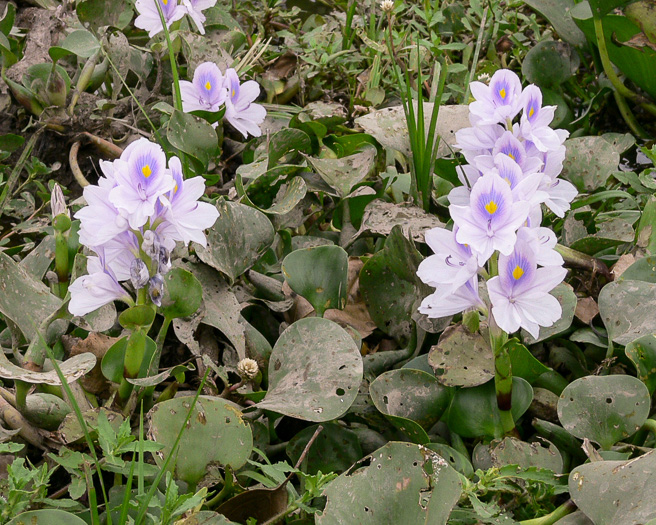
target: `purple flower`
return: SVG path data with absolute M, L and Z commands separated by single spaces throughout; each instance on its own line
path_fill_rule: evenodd
M 505 254 L 511 253 L 516 240 L 516 230 L 526 221 L 531 205 L 527 202 L 514 202 L 512 192 L 508 184 L 495 173 L 488 173 L 479 179 L 472 189 L 469 206 L 450 205 L 449 209 L 454 222 L 458 228 L 455 239 L 461 244 L 468 244 L 477 255 L 479 265 L 483 265 L 496 249 Z
M 536 256 L 529 243 L 518 239 L 512 254 L 499 256 L 499 275 L 489 280 L 487 285 L 492 307 L 492 314 L 498 326 L 508 333 L 513 333 L 521 327 L 527 330 L 534 338 L 538 338 L 540 326 L 549 327 L 561 317 L 562 309 L 557 299 L 548 293 L 565 278 L 566 270 L 559 266 L 552 266 L 537 268 Z
M 471 92 L 476 101 L 470 104 L 470 111 L 478 120 L 479 124 L 506 124 L 518 114 L 521 108 L 520 97 L 522 90 L 520 79 L 514 72 L 506 69 L 499 69 L 493 75 L 488 86 L 480 82 L 473 82 L 470 86 Z
M 417 274 L 422 281 L 430 286 L 453 293 L 471 279 L 477 272 L 479 268 L 477 261 L 470 248 L 461 244 L 456 241 L 456 233 L 442 228 L 434 228 L 425 233 L 426 242 L 435 253 L 420 263 Z
M 427 315 L 430 318 L 436 318 L 445 317 L 459 313 L 469 308 L 480 307 L 484 307 L 484 304 L 480 298 L 478 292 L 478 277 L 474 276 L 459 288 L 451 293 L 447 287 L 436 290 L 436 292 L 424 298 L 418 309 L 420 313 Z
M 501 153 L 509 157 L 519 165 L 524 174 L 534 173 L 540 170 L 543 164 L 542 157 L 528 155 L 525 148 L 524 144 L 517 139 L 511 131 L 505 131 L 497 141 L 494 146 L 491 154 L 477 156 L 474 160 L 473 164 L 481 171 L 485 173 L 495 167 L 495 159 L 498 154 Z
M 166 156 L 160 146 L 142 138 L 129 145 L 118 160 L 114 161 L 115 167 L 114 173 L 117 184 L 109 193 L 109 201 L 118 209 L 128 214 L 128 221 L 131 228 L 138 228 L 144 225 L 155 212 L 155 205 L 160 196 L 168 192 L 175 186 L 175 182 L 166 168 Z
M 205 34 L 204 25 L 206 18 L 202 13 L 202 11 L 212 7 L 215 5 L 217 0 L 182 0 L 187 12 L 193 21 L 200 34 Z
M 136 0 L 135 7 L 139 14 L 134 22 L 135 27 L 148 31 L 149 37 L 153 37 L 163 30 L 163 28 L 157 6 L 154 2 L 159 1 L 163 13 L 167 28 L 174 22 L 181 19 L 187 12 L 184 6 L 178 5 L 178 0 Z
M 132 299 L 127 292 L 119 283 L 111 269 L 105 264 L 103 248 L 95 248 L 98 257 L 88 257 L 87 262 L 88 275 L 77 278 L 70 286 L 71 299 L 68 306 L 70 313 L 76 316 L 82 316 L 116 300 L 122 300 L 130 304 Z
M 520 121 L 520 132 L 524 139 L 532 142 L 539 151 L 544 152 L 556 149 L 560 146 L 562 142 L 558 134 L 549 125 L 554 117 L 556 106 L 550 106 L 542 107 L 542 94 L 539 88 L 534 85 L 529 85 L 522 93 L 521 101 L 523 108 L 523 114 Z
M 206 238 L 203 230 L 212 227 L 219 216 L 219 212 L 214 205 L 197 201 L 205 192 L 205 181 L 201 176 L 183 180 L 181 165 L 178 157 L 172 157 L 169 162 L 171 173 L 175 181 L 175 186 L 166 196 L 166 201 L 160 210 L 161 215 L 164 221 L 158 230 L 160 234 L 167 235 L 172 239 L 182 241 L 186 244 L 193 241 L 206 247 Z
M 246 139 L 249 134 L 255 137 L 261 136 L 261 131 L 259 126 L 264 120 L 266 116 L 266 111 L 263 106 L 254 103 L 260 92 L 260 87 L 258 83 L 254 81 L 250 81 L 240 84 L 238 76 L 235 70 L 231 68 L 226 71 L 225 78 L 225 84 L 229 91 L 226 103 L 226 110 L 225 117 Z
M 218 112 L 220 108 L 224 103 L 228 94 L 223 75 L 217 65 L 211 62 L 204 62 L 198 66 L 194 72 L 193 82 L 185 81 L 180 81 L 180 88 L 182 97 L 183 111 L 190 112 L 199 110 L 211 112 Z

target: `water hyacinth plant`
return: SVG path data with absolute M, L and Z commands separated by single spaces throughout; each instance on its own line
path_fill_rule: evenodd
M 477 81 L 470 85 L 475 100 L 469 105 L 471 127 L 458 130 L 456 137 L 467 164 L 457 169 L 462 186 L 451 190 L 449 210 L 454 223 L 453 232 L 437 229 L 427 232 L 426 239 L 434 254 L 420 264 L 417 274 L 423 282 L 436 288 L 435 292 L 424 299 L 418 311 L 434 319 L 473 309 L 488 316 L 490 339 L 497 363 L 496 384 L 500 410 L 504 418 L 504 432 L 512 432 L 515 426 L 510 413 L 509 370 L 507 353 L 504 349 L 508 336 L 522 328 L 537 339 L 540 327 L 549 327 L 561 317 L 562 309 L 556 298 L 549 294 L 566 276 L 562 257 L 555 251 L 556 237 L 550 230 L 540 227 L 543 203 L 561 218 L 578 191 L 571 183 L 558 178 L 565 155 L 564 141 L 568 135 L 566 131 L 549 128 L 555 107 L 543 107 L 540 89 L 533 84 L 522 90 L 520 78 L 510 70 L 498 70 L 487 85 Z M 481 299 L 478 283 L 479 275 L 483 275 L 486 282 L 488 301 Z M 501 376 L 498 370 L 507 370 Z

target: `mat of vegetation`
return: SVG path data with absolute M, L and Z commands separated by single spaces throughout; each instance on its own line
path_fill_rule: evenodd
M 651 415 L 656 383 L 656 86 L 656 10 L 651 0 L 232 0 L 1 0 L 0 16 L 0 524 L 340 525 L 431 524 L 618 525 L 656 524 L 656 418 Z

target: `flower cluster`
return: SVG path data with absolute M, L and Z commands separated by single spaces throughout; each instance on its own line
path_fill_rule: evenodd
M 197 29 L 201 34 L 205 34 L 204 25 L 206 18 L 201 12 L 216 5 L 216 0 L 181 0 L 180 4 L 175 0 L 136 0 L 135 7 L 139 14 L 135 20 L 135 27 L 146 30 L 151 38 L 163 31 L 163 26 L 156 2 L 159 2 L 160 6 L 167 28 L 173 23 L 181 19 L 186 15 L 189 15 Z
M 87 259 L 87 275 L 77 278 L 70 286 L 71 300 L 68 307 L 71 314 L 81 316 L 115 300 L 123 300 L 131 305 L 133 299 L 120 282 L 129 281 L 135 290 L 145 289 L 152 302 L 159 306 L 161 302 L 163 277 L 170 267 L 170 252 L 179 240 L 185 244 L 192 241 L 206 246 L 206 239 L 203 230 L 212 226 L 218 217 L 218 210 L 209 203 L 198 202 L 205 189 L 204 179 L 198 176 L 184 181 L 180 159 L 173 157 L 167 162 L 166 155 L 160 146 L 142 138 L 129 145 L 118 159 L 112 162 L 101 161 L 100 166 L 104 176 L 100 177 L 97 185 L 89 185 L 83 190 L 87 205 L 74 215 L 80 220 L 79 241 L 97 254 Z
M 266 110 L 259 104 L 254 103 L 260 93 L 260 85 L 254 81 L 247 81 L 242 84 L 235 69 L 228 68 L 224 76 L 217 65 L 211 62 L 204 62 L 197 67 L 194 73 L 193 81 L 179 81 L 184 112 L 203 111 L 214 113 L 218 112 L 225 106 L 225 117 L 246 139 L 249 134 L 258 138 L 261 134 L 260 126 L 266 117 Z
M 508 70 L 498 70 L 487 84 L 472 82 L 471 91 L 475 99 L 469 106 L 471 127 L 456 132 L 457 145 L 468 163 L 459 168 L 459 178 L 464 185 L 451 190 L 449 210 L 454 223 L 453 231 L 434 229 L 426 233 L 426 241 L 435 253 L 420 264 L 418 275 L 425 283 L 436 288 L 435 292 L 424 299 L 419 310 L 431 317 L 444 317 L 472 308 L 487 308 L 479 294 L 478 280 L 489 260 L 499 262 L 488 265 L 493 275 L 486 283 L 491 306 L 491 313 L 497 325 L 509 334 L 523 327 L 537 339 L 540 327 L 551 326 L 563 314 L 560 304 L 549 292 L 564 279 L 563 258 L 555 251 L 556 237 L 550 229 L 540 227 L 543 204 L 559 217 L 563 216 L 577 192 L 573 185 L 557 177 L 562 169 L 568 131 L 549 128 L 556 107 L 542 105 L 542 95 L 538 87 L 531 85 L 523 89 L 517 75 Z

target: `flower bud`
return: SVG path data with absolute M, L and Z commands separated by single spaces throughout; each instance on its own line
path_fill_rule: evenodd
M 52 68 L 46 84 L 46 95 L 48 103 L 53 106 L 62 107 L 66 104 L 67 91 L 67 87 L 63 78 L 56 68 Z
M 251 380 L 255 378 L 259 371 L 258 363 L 254 360 L 249 358 L 245 358 L 238 362 L 237 371 L 240 376 L 243 380 Z
M 158 234 L 152 230 L 148 230 L 144 232 L 143 237 L 142 249 L 146 254 L 149 257 L 153 260 L 158 261 L 160 252 L 160 242 Z
M 169 271 L 171 267 L 170 252 L 164 246 L 160 246 L 158 271 L 164 276 Z
M 391 13 L 393 11 L 394 7 L 394 1 L 392 0 L 382 0 L 380 6 L 383 12 L 387 13 Z
M 50 201 L 52 213 L 52 224 L 55 229 L 60 232 L 65 232 L 69 230 L 71 226 L 70 212 L 67 208 L 61 187 L 56 182 L 51 193 L 51 201 Z
M 161 274 L 157 274 L 149 280 L 149 296 L 151 300 L 156 306 L 160 307 L 162 303 L 163 290 L 164 282 L 163 278 Z
M 135 290 L 139 289 L 143 287 L 148 283 L 149 279 L 149 272 L 147 267 L 144 261 L 137 258 L 132 261 L 130 269 L 130 281 L 133 286 Z

